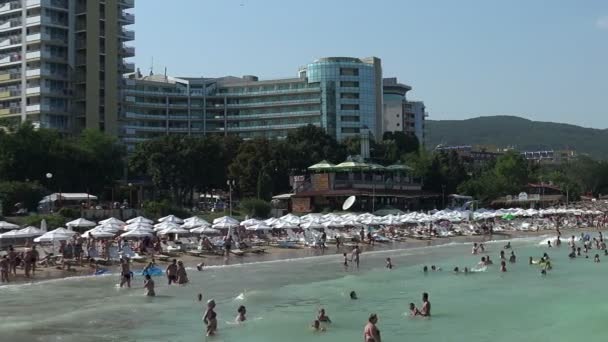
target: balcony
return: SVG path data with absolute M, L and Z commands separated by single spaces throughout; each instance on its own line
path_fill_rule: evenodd
M 121 6 L 124 8 L 134 8 L 135 4 L 135 1 L 133 0 L 119 0 L 118 2 L 119 6 Z
M 0 66 L 5 65 L 12 63 L 16 63 L 21 61 L 21 55 L 19 54 L 11 54 L 0 58 Z
M 131 46 L 123 46 L 120 51 L 123 56 L 127 58 L 130 57 L 134 57 L 135 55 L 135 48 Z
M 47 16 L 42 16 L 41 21 L 42 24 L 49 25 L 59 26 L 66 27 L 68 26 L 68 23 L 59 19 L 55 17 Z
M 9 20 L 4 22 L 1 24 L 0 25 L 0 31 L 7 31 L 16 29 L 20 29 L 22 22 L 20 19 L 12 19 L 14 20 Z
M 0 49 L 4 49 L 14 47 L 18 47 L 21 42 L 21 38 L 18 36 L 14 36 L 16 37 L 11 37 L 4 39 L 1 41 L 0 42 Z
M 9 98 L 18 97 L 21 95 L 21 91 L 19 90 L 2 90 L 4 91 L 0 91 L 0 100 L 4 100 Z
M 126 41 L 133 41 L 135 38 L 135 32 L 132 30 L 127 30 L 123 29 L 120 33 L 120 38 Z
M 29 113 L 30 112 L 35 112 L 48 111 L 50 110 L 50 106 L 49 105 L 39 104 L 32 104 L 34 105 L 29 105 L 26 107 L 26 111 Z
M 122 73 L 131 73 L 135 71 L 135 64 L 133 63 L 122 62 L 124 63 L 121 63 L 119 70 L 120 69 Z
M 19 81 L 21 78 L 21 73 L 18 71 L 14 72 L 12 72 L 1 74 L 0 75 L 0 83 L 6 83 L 10 82 Z
M 21 2 L 19 1 L 14 1 L 3 4 L 1 7 L 0 5 L 0 14 L 5 14 L 6 12 L 15 11 L 21 9 Z
M 227 108 L 250 108 L 263 107 L 284 106 L 295 105 L 312 104 L 316 104 L 321 102 L 321 100 L 317 98 L 310 99 L 303 99 L 291 100 L 279 101 L 257 102 L 249 103 L 227 104 Z
M 135 23 L 135 15 L 134 15 L 130 13 L 122 13 L 119 19 L 119 21 L 123 23 L 125 25 L 131 25 Z
M 4 108 L 0 109 L 0 116 L 10 115 L 13 114 L 17 114 L 21 113 L 21 108 L 19 107 L 12 107 L 8 108 Z
M 41 56 L 41 51 L 31 51 L 26 53 L 26 58 L 27 60 L 34 59 L 39 59 Z

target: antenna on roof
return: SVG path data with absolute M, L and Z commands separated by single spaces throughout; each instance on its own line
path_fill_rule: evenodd
M 153 75 L 154 59 L 152 55 L 151 59 L 150 74 L 151 77 Z
M 167 68 L 165 65 L 164 72 L 164 76 L 166 80 L 167 77 Z

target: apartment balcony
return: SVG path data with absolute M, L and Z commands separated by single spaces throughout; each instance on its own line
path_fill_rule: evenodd
M 3 90 L 1 91 L 0 92 L 0 100 L 4 100 L 12 98 L 16 98 L 21 96 L 21 91 L 19 90 Z
M 0 24 L 0 32 L 2 32 L 19 29 L 21 28 L 22 22 L 20 19 L 11 19 L 13 20 L 8 20 Z
M 17 71 L 18 72 L 8 72 L 1 74 L 0 75 L 0 84 L 11 83 L 15 82 L 20 81 L 21 77 L 21 73 Z
M 4 108 L 0 109 L 0 116 L 4 116 L 11 115 L 20 114 L 21 112 L 21 108 L 19 107 L 12 107 L 8 108 Z
M 130 125 L 126 125 L 122 128 L 139 131 L 156 132 L 166 132 L 168 127 L 164 126 L 150 126 Z
M 118 3 L 121 7 L 126 9 L 130 9 L 134 8 L 135 4 L 135 1 L 133 0 L 119 0 Z
M 124 62 L 120 64 L 119 68 L 122 73 L 131 73 L 135 71 L 135 65 L 134 63 Z
M 120 15 L 119 20 L 123 25 L 130 25 L 135 24 L 135 15 L 128 13 L 124 12 Z
M 0 6 L 0 15 L 5 14 L 6 14 L 12 11 L 16 11 L 21 9 L 21 2 L 19 1 L 11 1 L 13 2 L 8 2 Z
M 32 104 L 34 105 L 29 105 L 25 108 L 28 113 L 35 112 L 49 111 L 51 107 L 49 105 L 41 104 Z
M 120 33 L 120 38 L 125 41 L 133 41 L 135 38 L 135 32 L 132 30 L 128 30 L 122 29 Z
M 312 104 L 316 104 L 321 102 L 321 100 L 317 98 L 311 99 L 303 99 L 280 101 L 275 101 L 261 102 L 249 103 L 227 104 L 227 108 L 251 108 L 263 107 L 286 106 L 295 105 Z
M 34 7 L 41 7 L 39 6 L 50 7 L 56 9 L 60 9 L 67 10 L 68 8 L 68 1 L 66 0 L 27 0 L 26 6 L 29 8 Z
M 16 37 L 11 37 L 4 39 L 0 41 L 0 50 L 4 50 L 13 48 L 20 47 L 21 41 L 21 40 L 20 36 L 14 36 Z
M 6 55 L 6 56 L 0 58 L 0 66 L 4 66 L 12 64 L 20 63 L 22 58 L 20 54 L 15 53 L 15 54 Z
M 271 124 L 267 125 L 249 126 L 241 126 L 229 127 L 225 128 L 221 127 L 218 129 L 221 131 L 235 132 L 258 131 L 280 130 L 287 129 L 296 129 L 303 126 L 307 125 L 307 123 L 299 123 L 295 124 L 279 124 L 275 125 Z M 313 125 L 318 126 L 318 123 L 312 123 Z
M 232 121 L 242 121 L 253 120 L 266 119 L 287 118 L 310 117 L 320 116 L 322 112 L 318 111 L 297 111 L 295 112 L 267 113 L 263 114 L 237 115 L 227 115 L 225 120 Z M 224 116 L 219 116 L 216 118 L 224 118 Z
M 233 97 L 237 97 L 241 98 L 246 97 L 271 96 L 276 95 L 291 94 L 314 93 L 319 93 L 321 92 L 320 88 L 300 88 L 296 89 L 285 89 L 269 90 L 250 92 L 225 92 L 218 94 L 222 96 Z
M 133 57 L 135 56 L 135 47 L 129 46 L 124 46 L 120 49 L 120 54 L 121 52 L 122 56 L 126 58 Z

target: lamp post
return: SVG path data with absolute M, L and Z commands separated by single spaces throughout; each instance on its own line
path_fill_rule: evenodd
M 128 183 L 129 189 L 129 204 L 132 209 L 134 206 L 133 200 L 133 196 L 132 189 L 133 185 L 132 183 Z
M 235 187 L 235 180 L 230 180 L 230 179 L 226 182 L 229 187 L 229 216 L 232 216 L 232 189 L 234 185 Z
M 53 174 L 49 172 L 50 173 L 46 173 L 45 176 L 48 181 L 48 185 L 50 189 L 50 186 L 51 180 L 53 176 Z M 50 207 L 51 212 L 53 211 L 54 207 L 54 201 L 52 199 L 52 193 L 49 197 L 51 206 Z

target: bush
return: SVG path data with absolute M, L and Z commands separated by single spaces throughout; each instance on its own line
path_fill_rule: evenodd
M 249 216 L 259 218 L 268 218 L 271 211 L 271 207 L 270 203 L 260 199 L 251 198 L 241 201 L 240 206 Z
M 40 224 L 43 219 L 46 220 L 47 228 L 49 231 L 56 228 L 63 227 L 67 221 L 66 218 L 59 215 L 31 215 L 26 217 L 25 217 L 23 221 L 24 225 L 29 226 L 35 226 L 39 227 Z
M 76 209 L 72 208 L 66 208 L 68 207 L 64 208 L 61 208 L 58 213 L 61 217 L 68 219 L 76 219 L 80 217 L 80 211 Z
M 2 211 L 5 216 L 16 212 L 19 209 L 15 206 L 18 202 L 22 204 L 21 208 L 27 209 L 29 211 L 34 211 L 37 209 L 39 202 L 43 197 L 46 192 L 44 188 L 37 183 L 33 182 L 13 182 L 0 182 L 0 200 L 2 203 Z
M 152 218 L 157 218 L 169 215 L 174 215 L 183 218 L 189 217 L 191 213 L 188 211 L 178 207 L 174 205 L 168 200 L 164 200 L 159 202 L 155 201 L 147 201 L 143 203 L 142 208 L 145 216 Z

